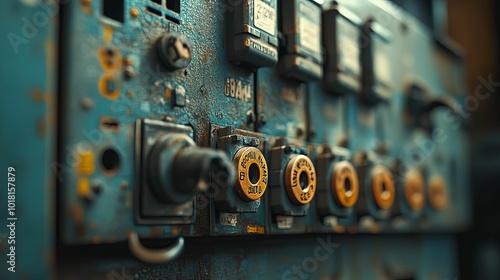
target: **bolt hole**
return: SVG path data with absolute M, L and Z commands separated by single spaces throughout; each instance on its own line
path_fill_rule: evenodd
M 382 182 L 381 185 L 381 191 L 382 189 L 381 197 L 384 199 L 388 199 L 391 195 L 387 186 L 385 182 Z
M 110 57 L 113 57 L 115 53 L 114 49 L 110 48 L 111 47 L 106 47 L 105 50 L 106 55 Z
M 260 179 L 260 171 L 257 164 L 256 163 L 252 163 L 249 168 L 249 174 L 248 174 L 250 182 L 253 184 L 256 184 Z
M 305 190 L 308 186 L 309 183 L 308 178 L 306 174 L 306 172 L 301 172 L 299 176 L 299 180 L 300 184 L 302 190 Z
M 346 196 L 350 196 L 352 193 L 351 180 L 349 178 L 345 178 L 344 183 L 345 194 Z
M 119 121 L 115 118 L 106 116 L 102 116 L 100 122 L 100 128 L 103 130 L 107 130 L 111 131 L 116 132 L 120 130 L 120 126 Z
M 120 157 L 117 151 L 113 148 L 108 148 L 102 153 L 101 160 L 101 164 L 104 171 L 109 174 L 113 174 L 117 172 L 120 167 Z

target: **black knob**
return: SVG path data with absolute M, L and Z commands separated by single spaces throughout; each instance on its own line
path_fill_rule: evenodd
M 203 191 L 209 187 L 211 176 L 217 176 L 217 187 L 225 187 L 234 184 L 236 177 L 234 167 L 228 157 L 223 152 L 210 149 L 197 147 L 191 138 L 185 134 L 177 133 L 172 133 L 164 136 L 158 139 L 151 150 L 148 161 L 148 180 L 152 190 L 158 200 L 167 203 L 173 203 L 178 204 L 186 202 L 193 199 L 197 191 Z

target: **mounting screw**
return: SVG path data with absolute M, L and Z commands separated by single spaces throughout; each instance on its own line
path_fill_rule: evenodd
M 248 110 L 246 114 L 247 118 L 247 124 L 251 124 L 255 122 L 256 121 L 256 117 L 254 112 L 252 110 Z
M 296 131 L 296 135 L 299 139 L 300 138 L 304 135 L 304 128 L 299 126 L 300 127 L 297 127 Z
M 192 55 L 192 47 L 186 36 L 175 32 L 171 32 L 161 37 L 158 41 L 157 45 L 159 56 L 161 60 L 165 65 L 169 69 L 173 71 L 185 68 L 189 65 Z
M 124 74 L 127 79 L 130 79 L 134 77 L 135 75 L 135 71 L 133 67 L 131 66 L 126 66 L 124 69 Z
M 346 136 L 341 136 L 338 141 L 338 144 L 336 144 L 340 147 L 348 147 L 349 144 L 348 139 Z
M 87 110 L 92 108 L 94 104 L 93 100 L 90 98 L 86 97 L 81 100 L 81 105 L 84 109 L 88 109 Z

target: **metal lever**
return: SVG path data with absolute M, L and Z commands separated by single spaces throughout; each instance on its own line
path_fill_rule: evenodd
M 184 238 L 179 236 L 177 242 L 173 245 L 167 248 L 163 249 L 150 249 L 146 248 L 142 245 L 136 232 L 134 231 L 129 234 L 128 238 L 128 242 L 129 248 L 132 254 L 138 259 L 144 262 L 149 263 L 165 263 L 171 261 L 175 259 L 182 253 L 184 246 Z

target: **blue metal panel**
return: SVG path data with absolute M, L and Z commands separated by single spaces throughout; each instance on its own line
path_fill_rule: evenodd
M 371 17 L 387 35 L 387 42 L 373 48 L 376 81 L 361 85 L 362 91 L 344 95 L 326 90 L 323 81 L 311 81 L 319 72 L 303 74 L 300 69 L 291 74 L 278 67 L 251 69 L 228 62 L 228 49 L 232 34 L 227 34 L 228 16 L 236 7 L 225 1 L 180 1 L 180 13 L 167 4 L 176 1 L 71 1 L 64 5 L 61 28 L 60 102 L 56 111 L 56 4 L 34 1 L 11 2 L 2 12 L 2 33 L 7 35 L 0 48 L 5 57 L 0 74 L 5 93 L 0 95 L 2 131 L 11 132 L 1 139 L 2 169 L 12 166 L 16 169 L 16 265 L 18 278 L 50 278 L 55 245 L 55 185 L 58 178 L 59 227 L 58 272 L 62 278 L 123 278 L 156 279 L 161 278 L 306 279 L 455 278 L 458 270 L 453 235 L 432 236 L 428 233 L 462 230 L 469 222 L 467 139 L 463 127 L 459 125 L 464 88 L 460 81 L 463 61 L 438 49 L 432 31 L 395 6 L 382 2 L 363 0 L 337 2 L 360 18 L 358 29 Z M 235 211 L 217 209 L 217 198 L 206 192 L 197 192 L 194 201 L 194 215 L 187 218 L 186 225 L 161 222 L 148 224 L 137 221 L 138 165 L 148 159 L 137 157 L 144 140 L 138 132 L 137 121 L 144 118 L 185 126 L 178 131 L 192 131 L 197 146 L 223 150 L 231 160 L 237 148 L 253 145 L 262 151 L 270 168 L 268 189 L 259 201 L 244 204 L 231 189 L 224 189 L 232 205 L 245 206 Z M 333 162 L 344 160 L 352 162 L 360 174 L 360 201 L 344 216 L 333 214 L 320 216 L 317 199 L 301 206 L 289 200 L 291 194 L 285 191 L 285 167 L 292 154 L 306 154 L 323 173 L 321 178 L 330 187 Z M 185 255 L 168 265 L 145 265 L 133 259 L 124 249 L 131 232 L 137 232 L 142 239 L 188 236 Z M 170 31 L 185 35 L 192 44 L 192 61 L 186 69 L 169 71 L 157 53 L 156 40 Z M 395 206 L 385 212 L 376 207 L 371 196 L 371 168 L 376 164 L 385 165 L 395 179 L 397 195 Z M 425 183 L 425 208 L 408 215 L 404 208 L 403 184 L 409 169 L 421 170 Z M 429 201 L 431 180 L 437 174 L 445 180 L 448 206 L 438 212 Z M 409 87 L 417 84 L 424 102 L 425 116 L 417 120 L 417 114 L 408 116 Z M 247 137 L 238 144 L 220 145 L 216 129 L 232 126 L 235 136 Z M 298 41 L 283 35 L 288 33 L 281 30 L 279 58 L 294 51 L 293 46 L 284 44 Z M 6 235 L 2 235 L 0 246 L 3 264 L 10 250 Z M 55 158 L 55 116 L 59 116 L 59 158 Z M 102 156 L 107 149 L 115 150 L 119 161 L 110 163 Z M 384 102 L 366 101 L 366 95 L 380 95 Z M 333 240 L 337 246 L 330 251 L 324 248 L 325 240 Z M 315 252 L 319 245 L 328 252 L 325 260 Z M 350 59 L 359 62 L 359 68 L 369 68 L 361 56 Z M 225 213 L 234 214 L 234 225 L 220 216 Z M 334 154 L 329 161 L 319 161 L 329 150 Z M 311 49 L 300 53 L 319 64 L 317 57 L 309 57 Z M 387 98 L 377 91 L 381 83 L 388 92 Z M 383 233 L 418 233 L 413 235 L 384 236 Z M 115 17 L 112 12 L 122 9 L 124 13 Z M 81 262 L 70 259 L 77 252 Z M 104 2 L 112 6 L 105 13 Z M 293 216 L 293 223 L 281 220 Z M 361 44 L 360 52 L 366 51 L 367 46 Z M 253 136 L 259 143 L 249 143 Z M 148 240 L 153 245 L 165 244 Z M 330 2 L 321 7 L 328 10 Z
M 0 96 L 2 138 L 0 142 L 1 168 L 4 173 L 2 186 L 0 219 L 2 220 L 0 248 L 2 267 L 0 271 L 0 279 L 34 279 L 47 278 L 52 273 L 51 266 L 54 261 L 55 227 L 55 188 L 56 178 L 51 166 L 55 161 L 56 104 L 57 32 L 57 15 L 58 7 L 53 3 L 41 3 L 41 1 L 10 1 L 4 3 L 0 12 L 2 20 L 0 31 L 4 36 L 0 43 L 0 50 L 2 54 L 2 62 L 0 68 L 0 82 L 2 89 Z M 14 217 L 8 211 L 7 174 L 8 167 L 13 167 L 15 176 L 15 196 Z M 15 246 L 15 273 L 8 270 L 11 251 L 11 246 Z M 14 233 L 5 225 L 15 221 L 15 245 L 9 237 Z M 7 219 L 13 217 L 18 219 L 13 221 Z

